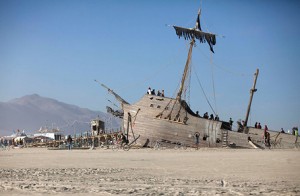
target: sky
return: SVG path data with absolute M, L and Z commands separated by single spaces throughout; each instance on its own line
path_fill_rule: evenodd
M 129 103 L 134 104 L 144 95 L 149 87 L 159 90 L 164 89 L 167 97 L 174 97 L 178 89 L 187 56 L 189 42 L 178 38 L 170 24 L 185 27 L 194 27 L 198 10 L 201 7 L 201 22 L 202 30 L 217 34 L 217 42 L 214 48 L 215 54 L 211 53 L 207 44 L 197 42 L 193 52 L 190 86 L 186 99 L 194 111 L 213 113 L 208 102 L 223 121 L 227 121 L 231 117 L 234 121 L 245 118 L 248 103 L 256 69 L 260 69 L 256 85 L 257 91 L 254 95 L 248 124 L 253 125 L 257 121 L 273 130 L 287 129 L 300 125 L 300 94 L 299 90 L 300 58 L 300 27 L 299 23 L 300 13 L 300 2 L 296 0 L 226 0 L 162 0 L 145 1 L 131 0 L 42 0 L 0 0 L 0 102 L 4 102 L 27 95 L 35 94 L 93 110 L 105 112 L 107 105 L 112 107 L 118 103 L 104 88 L 94 81 L 95 79 L 111 88 Z

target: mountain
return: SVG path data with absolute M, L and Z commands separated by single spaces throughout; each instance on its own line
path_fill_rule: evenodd
M 110 126 L 114 128 L 120 127 L 120 120 L 112 117 L 111 115 L 98 111 L 94 111 L 65 103 L 52 99 L 33 94 L 34 95 L 29 95 L 6 102 L 0 102 L 0 135 L 10 135 L 17 130 L 26 130 L 27 133 L 31 133 L 35 132 L 41 128 L 47 126 L 48 129 L 57 128 L 64 132 L 66 134 L 74 134 L 74 132 L 78 133 L 90 130 L 90 120 L 98 118 L 106 123 L 106 127 Z

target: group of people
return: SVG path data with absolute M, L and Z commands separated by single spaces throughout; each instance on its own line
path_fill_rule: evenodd
M 290 133 L 290 130 L 286 131 L 289 133 L 296 136 L 298 136 L 298 127 L 293 127 L 292 130 L 292 132 Z M 284 129 L 282 127 L 280 132 L 282 133 L 285 133 Z
M 254 127 L 258 129 L 262 129 L 260 122 L 256 122 Z
M 151 89 L 151 87 L 149 87 L 147 91 L 147 94 L 151 95 L 155 95 L 163 97 L 166 96 L 164 94 L 164 90 L 161 91 L 161 92 L 158 90 L 156 95 L 155 89 Z
M 209 117 L 208 112 L 205 112 L 203 116 L 203 118 L 211 120 L 215 120 L 219 121 L 220 120 L 218 115 L 217 114 L 214 118 L 214 116 L 212 113 Z M 198 114 L 198 110 L 197 113 L 195 114 Z

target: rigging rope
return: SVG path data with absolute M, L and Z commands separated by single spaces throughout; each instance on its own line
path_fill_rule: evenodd
M 219 68 L 219 69 L 224 71 L 230 74 L 241 77 L 252 77 L 253 75 L 254 74 L 249 74 L 239 73 L 232 71 L 230 71 L 230 70 L 223 67 L 213 62 L 212 62 L 215 67 Z M 201 49 L 201 48 L 196 47 L 206 59 L 210 59 Z
M 212 71 L 212 81 L 213 89 L 214 101 L 216 112 L 217 110 L 216 98 L 215 93 L 215 87 L 214 72 L 213 57 L 212 52 L 210 52 L 211 56 L 210 54 L 210 60 Z M 218 115 L 218 112 L 217 113 Z
M 190 66 L 188 78 L 188 83 L 187 81 L 188 87 L 188 91 L 187 96 L 188 96 L 186 100 L 188 105 L 190 106 L 190 95 L 191 81 L 191 75 L 192 67 Z
M 209 101 L 205 92 L 202 86 L 196 71 L 195 70 L 195 74 L 198 82 L 204 95 L 206 100 L 214 114 L 216 115 L 216 114 L 212 106 Z
M 143 78 L 142 80 L 134 82 L 130 84 L 122 86 L 122 90 L 124 91 L 128 91 L 128 89 L 134 89 L 134 87 L 145 85 L 145 83 L 152 79 L 156 79 L 154 78 L 161 76 L 158 74 L 163 72 L 163 70 L 168 69 L 169 66 L 172 65 L 176 64 L 178 58 L 177 57 L 182 53 L 181 49 L 178 49 L 177 52 L 172 59 L 171 59 L 166 63 L 160 66 L 157 66 L 157 70 L 156 70 L 153 72 L 148 72 L 146 73 L 150 73 L 144 77 Z

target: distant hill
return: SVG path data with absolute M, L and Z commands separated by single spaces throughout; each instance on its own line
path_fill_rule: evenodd
M 106 128 L 110 127 L 116 128 L 120 127 L 120 120 L 115 118 L 108 114 L 98 111 L 94 111 L 65 103 L 52 99 L 33 94 L 34 95 L 29 95 L 6 102 L 0 102 L 0 135 L 10 135 L 17 130 L 26 130 L 27 133 L 31 133 L 35 132 L 41 128 L 46 126 L 50 129 L 54 128 L 58 128 L 66 134 L 73 134 L 74 132 L 78 133 L 90 130 L 90 121 L 97 118 L 99 115 L 99 119 L 106 122 Z

